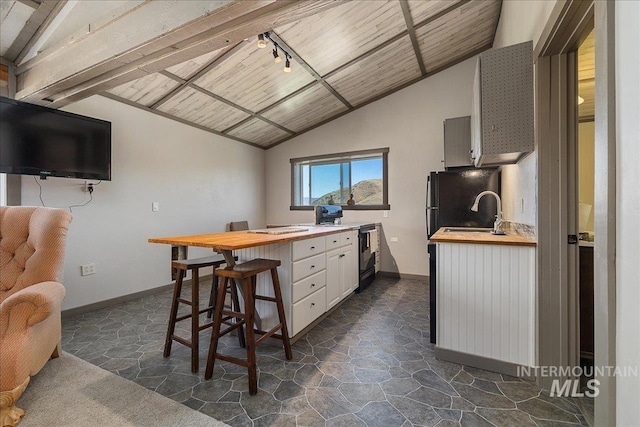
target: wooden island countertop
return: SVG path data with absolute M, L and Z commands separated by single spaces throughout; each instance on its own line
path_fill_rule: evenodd
M 190 246 L 211 248 L 217 252 L 226 251 L 230 251 L 254 247 L 288 242 L 333 234 L 353 229 L 348 226 L 304 226 L 309 230 L 282 234 L 268 234 L 256 233 L 249 231 L 242 231 L 180 236 L 151 238 L 147 240 L 150 243 L 155 243 L 168 244 L 178 246 Z
M 520 235 L 513 232 L 507 231 L 505 235 L 496 235 L 484 232 L 479 233 L 467 232 L 445 231 L 446 227 L 442 227 L 431 237 L 430 241 L 438 243 L 455 243 L 478 244 L 506 245 L 517 246 L 536 246 L 536 241 L 532 238 Z

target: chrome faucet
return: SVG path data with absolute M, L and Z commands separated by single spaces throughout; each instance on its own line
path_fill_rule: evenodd
M 501 206 L 501 201 L 500 196 L 496 193 L 492 191 L 483 191 L 477 195 L 471 210 L 478 213 L 478 205 L 481 198 L 485 195 L 491 195 L 495 197 L 497 201 L 497 211 L 496 220 L 494 223 L 493 234 L 502 235 L 506 233 L 500 229 L 503 222 L 503 218 Z

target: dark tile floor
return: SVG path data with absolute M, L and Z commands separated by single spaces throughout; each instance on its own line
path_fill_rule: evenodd
M 203 331 L 199 374 L 190 373 L 189 349 L 174 342 L 171 358 L 163 359 L 162 350 L 172 293 L 164 292 L 98 311 L 63 320 L 62 348 L 66 351 L 150 389 L 234 426 L 403 426 L 574 426 L 586 424 L 577 407 L 570 399 L 550 397 L 533 384 L 503 375 L 437 360 L 429 340 L 427 282 L 378 278 L 365 292 L 352 296 L 328 318 L 293 345 L 294 360 L 286 361 L 281 348 L 270 346 L 258 347 L 259 391 L 255 397 L 248 394 L 246 369 L 226 362 L 216 362 L 213 380 L 203 379 L 210 330 Z M 223 337 L 219 350 L 233 354 L 243 355 L 234 336 Z M 207 301 L 208 289 L 203 289 L 201 299 Z

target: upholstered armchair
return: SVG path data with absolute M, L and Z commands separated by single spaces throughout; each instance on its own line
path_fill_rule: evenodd
M 61 304 L 66 291 L 60 281 L 63 266 L 67 231 L 71 220 L 71 214 L 65 210 L 39 207 L 0 207 L 0 427 L 17 425 L 25 412 L 14 405 L 25 389 L 31 377 L 43 367 L 49 358 L 58 356 L 61 337 Z

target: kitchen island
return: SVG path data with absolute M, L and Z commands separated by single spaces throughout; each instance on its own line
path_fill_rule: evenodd
M 505 235 L 495 235 L 486 230 L 478 230 L 459 228 L 442 228 L 430 238 L 436 245 L 437 256 L 436 275 L 437 329 L 436 356 L 442 359 L 516 376 L 518 366 L 536 366 L 536 320 L 535 239 L 509 232 Z
M 193 246 L 210 248 L 223 254 L 228 265 L 235 265 L 234 255 L 238 257 L 239 263 L 258 258 L 277 259 L 282 263 L 278 270 L 289 334 L 293 342 L 322 318 L 340 302 L 353 293 L 358 285 L 357 232 L 348 226 L 342 227 L 338 226 L 326 227 L 306 226 L 301 229 L 292 228 L 286 231 L 280 228 L 182 236 L 151 238 L 148 242 L 181 246 Z M 275 306 L 265 301 L 256 301 L 256 323 L 260 329 L 269 329 L 279 323 Z M 257 278 L 257 294 L 274 296 L 269 273 L 261 273 Z

